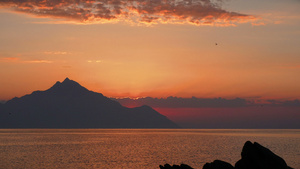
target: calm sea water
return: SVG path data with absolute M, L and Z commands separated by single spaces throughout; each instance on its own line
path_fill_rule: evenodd
M 287 164 L 296 169 L 300 169 L 300 130 L 231 130 L 181 129 L 177 130 L 172 129 L 168 130 L 162 129 L 73 129 L 69 130 L 61 129 L 0 129 L 0 169 L 17 169 L 22 168 L 35 169 L 46 168 L 44 169 L 62 168 L 66 169 L 70 168 L 94 168 L 109 169 L 113 168 L 136 169 L 141 169 L 145 168 L 158 169 L 160 164 L 168 163 L 173 164 L 185 163 L 195 168 L 201 169 L 206 162 L 211 162 L 216 159 L 220 159 L 229 162 L 234 165 L 235 162 L 240 159 L 240 154 L 244 143 L 248 140 L 258 142 L 286 160 Z

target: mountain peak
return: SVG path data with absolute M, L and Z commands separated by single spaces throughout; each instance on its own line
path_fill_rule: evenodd
M 71 81 L 67 76 L 66 78 L 62 83 L 66 82 Z
M 62 82 L 57 81 L 48 91 L 65 91 L 63 92 L 70 91 L 88 91 L 85 87 L 81 86 L 78 82 L 71 80 L 68 77 Z
M 61 84 L 66 84 L 70 85 L 71 84 L 76 85 L 74 84 L 79 85 L 80 85 L 78 82 L 71 80 L 67 77 Z

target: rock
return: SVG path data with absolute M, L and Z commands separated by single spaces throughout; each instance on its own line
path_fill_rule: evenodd
M 283 159 L 272 152 L 272 151 L 256 142 L 252 143 L 248 140 L 244 145 L 241 155 L 242 157 L 237 163 L 236 161 L 235 167 L 228 163 L 220 160 L 216 160 L 210 163 L 206 163 L 203 167 L 203 169 L 294 169 L 290 167 L 289 167 Z M 185 164 L 181 164 L 180 166 L 176 165 L 170 166 L 172 165 L 166 164 L 163 166 L 159 165 L 160 169 L 193 169 L 193 168 Z
M 165 164 L 164 166 L 160 165 L 160 167 L 159 165 L 160 169 L 193 169 L 193 168 L 185 164 L 181 164 L 179 167 L 179 165 L 175 165 L 171 166 L 170 164 Z
M 169 169 L 173 167 L 168 164 L 163 165 L 165 166 L 159 165 L 160 169 Z
M 211 163 L 206 163 L 203 167 L 203 169 L 234 169 L 234 167 L 230 164 L 226 162 L 220 160 L 216 160 Z
M 184 164 L 182 164 L 180 165 L 181 169 L 194 169 L 188 165 Z
M 253 144 L 249 141 L 247 141 L 244 145 L 241 155 L 242 157 L 235 165 L 235 169 L 288 169 L 291 167 L 288 167 L 286 163 L 282 158 L 278 156 L 268 149 L 255 142 Z

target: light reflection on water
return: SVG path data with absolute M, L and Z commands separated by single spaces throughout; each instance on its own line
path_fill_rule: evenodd
M 248 140 L 258 142 L 286 160 L 287 164 L 295 168 L 300 168 L 300 130 L 250 130 L 210 129 L 105 129 L 0 129 L 0 168 L 29 168 L 33 169 L 38 168 L 140 168 L 159 168 L 158 166 L 165 163 L 176 164 L 185 163 L 195 168 L 201 169 L 204 163 L 219 159 L 230 162 L 233 166 L 235 162 L 240 159 L 240 154 L 244 143 Z

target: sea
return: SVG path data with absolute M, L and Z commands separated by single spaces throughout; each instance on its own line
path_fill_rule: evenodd
M 233 165 L 241 158 L 241 151 L 243 146 L 246 141 L 257 142 L 266 147 L 284 159 L 288 165 L 296 169 L 300 169 L 300 129 L 230 129 L 0 129 L 0 168 L 3 169 L 106 169 L 159 169 L 159 165 L 170 164 L 178 164 L 185 163 L 196 169 L 201 169 L 205 163 L 213 161 L 217 159 L 229 162 Z

